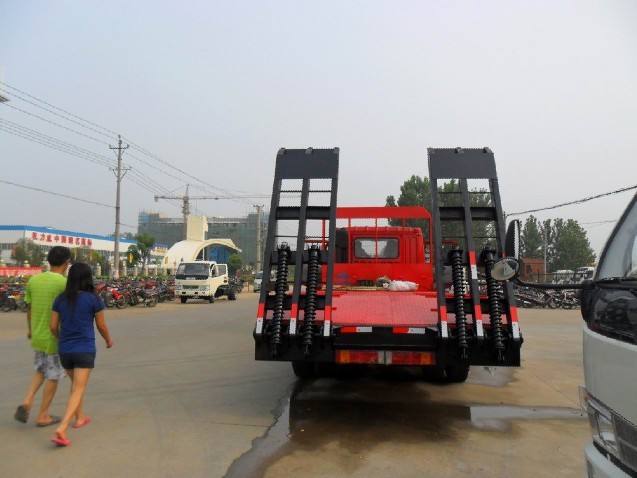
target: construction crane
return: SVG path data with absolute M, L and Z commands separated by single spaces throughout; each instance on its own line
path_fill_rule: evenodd
M 187 239 L 187 218 L 190 213 L 190 199 L 199 200 L 203 200 L 212 199 L 216 200 L 229 199 L 234 200 L 238 199 L 259 198 L 268 198 L 271 196 L 264 195 L 242 196 L 189 196 L 189 185 L 186 183 L 186 188 L 185 195 L 181 196 L 155 195 L 154 198 L 157 203 L 159 199 L 180 200 L 182 201 L 182 211 L 184 223 L 183 224 L 183 239 Z M 261 217 L 260 213 L 263 206 L 254 205 L 258 211 L 259 215 L 258 219 L 260 224 Z

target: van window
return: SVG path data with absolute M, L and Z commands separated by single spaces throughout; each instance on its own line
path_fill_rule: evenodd
M 625 219 L 608 244 L 603 262 L 599 266 L 596 279 L 600 279 L 612 277 L 618 277 L 620 278 L 637 276 L 637 201 L 633 201 L 631 210 L 627 212 Z

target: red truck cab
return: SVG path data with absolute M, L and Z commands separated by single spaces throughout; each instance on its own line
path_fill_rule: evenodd
M 384 219 L 400 220 L 405 224 L 408 219 L 416 219 L 424 221 L 426 231 L 430 230 L 430 213 L 424 207 L 337 207 L 337 220 L 349 222 L 346 227 L 336 227 L 336 244 L 334 274 L 334 287 L 371 287 L 376 285 L 378 279 L 383 277 L 396 281 L 407 281 L 417 283 L 419 290 L 433 291 L 433 270 L 432 243 L 431 237 L 424 238 L 421 227 L 395 226 L 379 226 L 378 221 Z M 373 219 L 374 226 L 351 226 L 353 219 Z M 323 270 L 323 282 L 326 282 L 326 270 Z

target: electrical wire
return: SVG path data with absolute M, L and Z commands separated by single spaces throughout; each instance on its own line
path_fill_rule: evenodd
M 507 217 L 526 214 L 536 212 L 554 209 L 570 205 L 583 203 L 586 202 L 603 197 L 621 193 L 627 191 L 637 188 L 637 184 L 633 186 L 627 187 L 619 189 L 609 192 L 600 194 L 577 200 L 559 204 L 552 206 L 530 210 L 520 212 L 512 213 L 506 215 Z
M 94 123 L 81 117 L 71 113 L 61 108 L 55 106 L 41 99 L 37 98 L 6 83 L 7 82 L 0 81 L 0 83 L 9 88 L 35 100 L 45 104 L 53 108 L 63 112 L 68 115 L 75 118 L 79 119 L 89 124 L 97 127 L 112 134 L 116 137 L 117 133 L 109 129 Z M 9 93 L 6 89 L 5 92 Z M 9 94 L 14 94 L 13 92 Z
M 0 88 L 0 91 L 4 91 L 9 94 L 20 100 L 30 104 L 36 107 L 46 111 L 65 120 L 97 133 L 112 139 L 112 135 L 108 134 L 93 128 L 85 125 L 79 122 L 69 118 L 50 109 L 46 108 L 31 101 L 25 99 L 14 93 L 11 93 L 4 89 Z M 3 103 L 5 106 L 11 106 L 7 104 Z
M 13 109 L 36 118 L 77 134 L 95 141 L 103 144 L 108 145 L 109 143 L 86 134 L 79 132 L 75 130 L 59 124 L 37 115 L 9 104 L 7 103 L 0 103 L 2 105 Z
M 116 163 L 114 159 L 93 152 L 36 131 L 11 121 L 0 118 L 0 126 L 6 127 L 5 132 L 10 132 L 15 133 L 25 139 L 30 139 L 45 145 L 67 152 L 79 153 L 80 157 L 90 160 L 99 164 L 104 165 L 112 169 L 116 167 Z M 141 181 L 153 188 L 153 192 L 163 192 L 165 189 L 138 171 L 131 167 L 131 172 Z M 8 123 L 3 125 L 2 123 Z
M 76 115 L 21 90 L 5 82 L 0 81 L 0 85 L 5 85 L 0 90 L 18 99 L 80 126 L 112 139 L 117 135 L 114 131 L 90 121 L 80 116 Z M 223 195 L 215 199 L 227 199 L 242 203 L 251 206 L 255 205 L 245 199 L 250 198 L 235 194 L 232 190 L 224 189 L 206 182 L 172 165 L 166 161 L 128 139 L 124 138 L 133 148 L 146 155 L 177 171 L 183 175 L 219 192 Z M 104 144 L 108 143 L 88 135 L 79 132 L 11 105 L 4 103 L 2 104 L 37 118 Z M 126 155 L 145 164 L 162 173 L 179 180 L 179 178 L 148 163 L 133 155 Z M 23 95 L 63 113 L 64 115 L 26 99 L 19 95 Z M 69 116 L 80 120 L 103 131 L 100 131 L 72 119 Z M 260 196 L 264 198 L 270 197 L 269 195 Z M 201 188 L 210 192 L 210 189 Z M 107 131 L 109 134 L 102 132 Z M 8 88 L 13 91 L 5 89 Z
M 116 167 L 115 160 L 65 142 L 22 126 L 17 127 L 11 124 L 2 124 L 7 121 L 0 118 L 0 130 L 21 138 L 50 148 L 94 163 L 112 169 Z M 156 194 L 161 194 L 166 189 L 151 180 L 145 175 L 136 170 L 131 169 L 131 181 L 145 189 Z
M 218 191 L 224 194 L 223 199 L 229 199 L 249 205 L 254 205 L 249 201 L 245 200 L 238 196 L 231 194 L 225 189 L 212 185 L 176 167 L 154 154 L 137 145 L 129 139 L 123 137 L 129 145 L 138 151 L 156 160 L 192 179 L 203 185 Z M 219 194 L 203 187 L 201 189 L 211 194 Z
M 21 112 L 69 131 L 105 145 L 111 146 L 109 143 L 64 126 L 29 112 L 5 103 L 3 105 L 10 107 Z M 182 181 L 182 179 L 172 174 L 167 172 L 162 169 L 143 160 L 129 153 L 126 156 L 134 159 L 152 168 L 152 169 L 162 173 L 174 179 Z M 15 126 L 33 131 L 26 127 L 17 123 L 8 120 L 4 120 L 0 118 L 0 120 L 11 124 Z
M 18 187 L 48 194 L 61 197 L 67 198 L 82 202 L 101 206 L 115 209 L 115 206 L 105 204 L 89 200 L 79 198 L 72 196 L 45 190 L 37 188 L 15 183 L 8 181 L 0 179 L 0 182 L 6 184 Z
M 126 138 L 123 138 L 133 147 L 139 151 L 168 166 L 186 176 L 202 183 L 225 194 L 224 198 L 231 199 L 248 204 L 250 203 L 244 200 L 239 196 L 233 194 L 229 191 L 212 185 L 174 166 Z M 110 135 L 83 124 L 70 118 L 22 97 L 1 87 L 0 90 L 30 104 L 87 129 L 110 138 L 115 138 Z M 0 84 L 4 85 L 9 88 L 55 109 L 101 129 L 115 135 L 116 133 L 109 129 L 96 124 L 76 115 L 70 113 L 45 101 L 28 94 L 4 82 L 0 82 Z M 40 119 L 82 135 L 87 136 L 78 132 L 38 116 L 16 107 L 3 103 L 4 106 L 7 106 Z M 104 142 L 89 136 L 93 140 Z M 140 161 L 140 158 L 134 158 Z

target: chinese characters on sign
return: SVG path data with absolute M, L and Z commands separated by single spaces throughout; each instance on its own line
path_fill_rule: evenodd
M 60 244 L 72 246 L 73 245 L 77 246 L 92 247 L 93 243 L 92 239 L 88 238 L 73 236 L 60 235 L 56 234 L 51 234 L 32 232 L 31 237 L 32 240 L 37 241 L 54 244 Z

